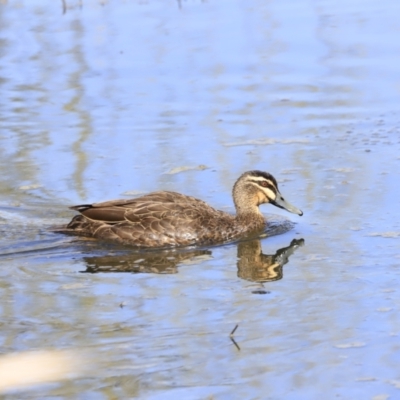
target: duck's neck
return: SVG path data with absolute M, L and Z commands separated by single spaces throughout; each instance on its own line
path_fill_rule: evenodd
M 244 226 L 248 226 L 249 230 L 263 227 L 265 224 L 265 219 L 259 209 L 258 205 L 256 205 L 255 201 L 250 201 L 248 198 L 246 202 L 244 199 L 240 199 L 243 201 L 235 201 L 236 215 L 236 219 L 238 223 Z
M 236 206 L 236 218 L 238 222 L 242 223 L 247 225 L 262 226 L 265 224 L 265 219 L 264 217 L 257 206 L 249 207 L 240 207 Z

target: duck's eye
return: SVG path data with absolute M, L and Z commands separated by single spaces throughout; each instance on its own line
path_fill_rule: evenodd
M 261 183 L 260 181 L 260 185 L 263 187 L 267 187 L 268 185 L 269 184 L 265 181 L 262 181 Z

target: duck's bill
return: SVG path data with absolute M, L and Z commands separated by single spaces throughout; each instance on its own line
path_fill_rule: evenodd
M 298 215 L 302 216 L 303 214 L 303 212 L 302 211 L 285 200 L 284 199 L 280 193 L 278 192 L 274 201 L 271 201 L 271 205 L 272 204 L 278 207 L 286 210 L 292 213 L 298 214 Z

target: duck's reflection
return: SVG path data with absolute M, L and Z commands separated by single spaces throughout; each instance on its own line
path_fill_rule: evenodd
M 293 239 L 289 246 L 278 249 L 274 255 L 263 254 L 260 240 L 254 240 L 238 244 L 238 260 L 237 265 L 238 269 L 237 276 L 246 280 L 260 283 L 279 280 L 283 278 L 283 266 L 288 262 L 289 258 L 297 248 L 304 244 L 304 239 Z
M 114 272 L 143 273 L 169 274 L 178 273 L 177 266 L 181 264 L 196 263 L 203 259 L 210 258 L 212 252 L 209 250 L 189 250 L 191 251 L 179 252 L 173 251 L 132 253 L 131 254 L 84 257 L 86 265 L 85 273 Z M 260 240 L 256 239 L 251 241 L 241 242 L 237 244 L 237 249 L 238 259 L 237 264 L 238 270 L 237 275 L 241 278 L 249 281 L 262 283 L 282 279 L 283 275 L 283 266 L 287 263 L 289 258 L 298 247 L 304 244 L 304 239 L 293 239 L 289 246 L 279 249 L 273 254 L 263 254 Z
M 194 262 L 198 259 L 208 258 L 212 255 L 210 250 L 195 250 L 191 251 L 183 252 L 164 251 L 160 253 L 154 252 L 135 253 L 127 255 L 100 256 L 94 257 L 83 257 L 86 264 L 86 271 L 81 271 L 87 273 L 110 272 L 146 273 L 165 274 L 173 274 L 178 272 L 177 268 L 179 264 Z

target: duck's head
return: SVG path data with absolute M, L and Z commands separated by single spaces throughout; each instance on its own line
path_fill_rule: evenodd
M 258 206 L 265 203 L 269 203 L 293 213 L 300 215 L 304 215 L 302 211 L 286 201 L 279 191 L 276 179 L 269 173 L 256 170 L 246 172 L 239 177 L 233 188 L 233 197 L 236 209 L 238 213 L 249 211 L 254 211 L 255 207 L 258 211 Z

